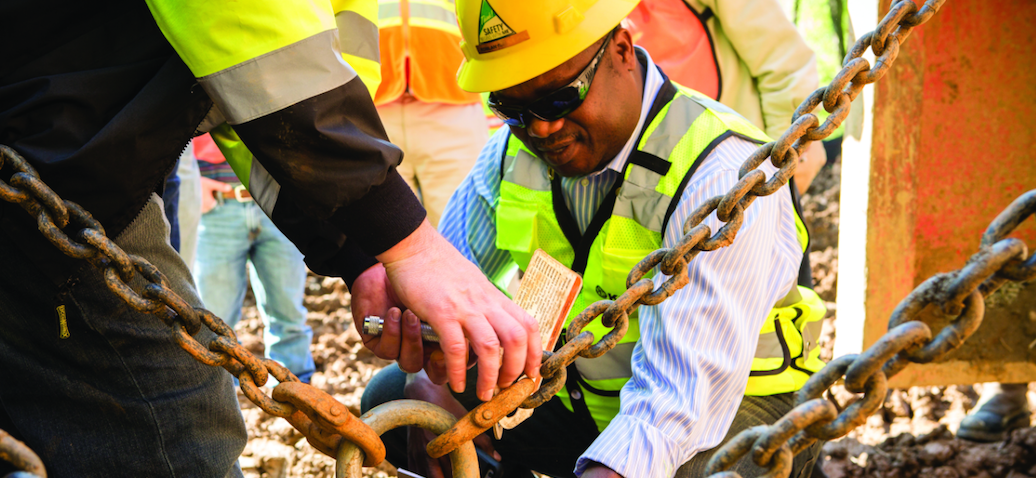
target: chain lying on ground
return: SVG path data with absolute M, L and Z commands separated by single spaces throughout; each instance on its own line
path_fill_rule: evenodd
M 946 0 L 929 0 L 919 9 L 911 0 L 901 0 L 893 6 L 874 31 L 863 35 L 854 45 L 843 62 L 843 68 L 826 87 L 817 88 L 796 110 L 790 128 L 777 140 L 761 146 L 743 164 L 739 172 L 740 180 L 726 195 L 712 197 L 690 214 L 683 227 L 684 236 L 675 247 L 660 249 L 650 254 L 635 266 L 627 278 L 627 290 L 614 301 L 606 300 L 595 302 L 573 319 L 566 332 L 570 340 L 554 353 L 545 352 L 541 372 L 544 381 L 541 388 L 519 405 L 523 408 L 533 408 L 545 403 L 558 392 L 567 381 L 567 368 L 577 357 L 596 358 L 610 350 L 627 332 L 629 315 L 641 305 L 657 305 L 688 283 L 687 265 L 699 252 L 716 250 L 732 243 L 743 221 L 745 209 L 758 197 L 773 194 L 786 184 L 794 174 L 801 153 L 814 141 L 824 139 L 837 129 L 849 114 L 851 104 L 866 84 L 873 83 L 885 75 L 898 55 L 901 44 L 913 28 L 927 22 Z M 454 428 L 429 443 L 427 450 L 432 457 L 442 456 L 491 427 L 515 409 L 514 397 L 504 393 L 474 409 L 457 423 Z M 604 326 L 615 327 L 595 344 L 591 332 L 582 332 L 583 328 L 599 316 Z M 652 280 L 643 277 L 657 266 L 669 279 L 655 291 Z M 714 210 L 723 225 L 715 234 L 703 222 Z M 768 158 L 779 170 L 767 181 L 764 171 L 756 169 Z M 813 112 L 820 104 L 830 114 L 822 125 Z M 877 57 L 873 68 L 862 56 L 869 46 Z
M 45 469 L 41 460 L 32 450 L 23 443 L 4 431 L 0 429 L 0 459 L 12 464 L 21 471 L 6 475 L 5 478 L 46 478 L 47 476 Z
M 684 236 L 676 247 L 658 249 L 636 265 L 627 278 L 627 291 L 614 301 L 596 301 L 574 319 L 566 332 L 570 340 L 555 353 L 545 352 L 541 371 L 544 381 L 538 391 L 528 379 L 521 380 L 466 415 L 428 445 L 429 455 L 438 458 L 459 448 L 519 407 L 531 409 L 547 402 L 566 383 L 566 368 L 578 357 L 597 358 L 612 348 L 627 332 L 629 315 L 641 305 L 657 305 L 688 283 L 687 265 L 700 251 L 711 251 L 731 244 L 742 223 L 745 209 L 758 197 L 775 193 L 788 183 L 798 165 L 800 155 L 812 142 L 828 137 L 848 116 L 851 103 L 867 85 L 886 75 L 911 29 L 928 21 L 946 0 L 928 0 L 919 9 L 911 0 L 899 0 L 872 33 L 865 34 L 854 45 L 830 85 L 816 90 L 796 111 L 790 129 L 776 141 L 761 146 L 741 166 L 739 182 L 725 195 L 713 197 L 697 208 L 684 223 Z M 42 233 L 66 255 L 86 260 L 102 271 L 109 288 L 137 310 L 154 314 L 172 328 L 177 343 L 200 362 L 223 367 L 239 379 L 243 393 L 265 411 L 286 419 L 320 451 L 333 457 L 342 445 L 355 444 L 362 450 L 364 466 L 381 463 L 386 452 L 377 432 L 326 393 L 302 383 L 286 368 L 270 360 L 258 358 L 238 344 L 232 328 L 206 310 L 192 307 L 171 290 L 163 274 L 141 257 L 129 255 L 107 238 L 101 225 L 77 204 L 61 199 L 39 179 L 38 173 L 11 149 L 0 145 L 0 167 L 8 160 L 16 171 L 7 184 L 0 179 L 0 198 L 18 204 L 35 217 Z M 845 372 L 848 390 L 869 393 L 838 415 L 814 398 L 774 425 L 746 431 L 718 452 L 714 471 L 732 464 L 719 458 L 741 456 L 755 446 L 754 460 L 787 477 L 792 455 L 816 440 L 843 436 L 884 399 L 885 379 L 910 361 L 934 360 L 962 343 L 981 319 L 982 297 L 1006 281 L 1032 273 L 1031 257 L 1024 267 L 1016 262 L 1025 255 L 1024 244 L 1008 240 L 984 245 L 981 260 L 973 260 L 963 271 L 933 278 L 908 297 L 893 316 L 893 330 L 863 355 L 838 358 L 813 377 L 799 397 L 816 398 Z M 945 328 L 931 344 L 920 351 L 904 352 L 930 340 L 931 332 L 919 321 L 906 322 L 928 302 L 943 304 L 948 313 L 963 313 L 959 325 Z M 581 330 L 597 317 L 613 330 L 595 344 L 593 334 Z M 645 276 L 656 266 L 669 278 L 657 291 Z M 192 337 L 203 325 L 218 336 L 206 346 Z M 724 224 L 715 234 L 703 222 L 714 210 Z M 764 172 L 757 169 L 768 157 L 778 170 L 767 182 Z M 271 373 L 280 382 L 269 397 L 260 390 Z M 830 114 L 822 125 L 812 111 L 821 105 Z M 877 57 L 873 68 L 862 56 L 869 46 Z M 61 230 L 79 226 L 72 239 Z M 129 283 L 138 283 L 139 294 Z

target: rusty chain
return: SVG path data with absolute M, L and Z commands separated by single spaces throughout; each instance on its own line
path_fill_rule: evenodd
M 6 475 L 5 478 L 46 478 L 47 476 L 43 463 L 40 459 L 29 447 L 6 432 L 0 429 L 0 460 L 3 460 L 15 466 L 19 471 Z
M 796 110 L 790 128 L 779 138 L 758 148 L 741 166 L 738 182 L 727 194 L 711 198 L 691 213 L 684 225 L 684 236 L 675 247 L 655 250 L 634 267 L 627 279 L 627 291 L 615 300 L 596 301 L 574 318 L 567 331 L 568 342 L 555 352 L 544 352 L 541 373 L 545 380 L 539 388 L 524 378 L 467 414 L 428 445 L 429 456 L 437 458 L 460 449 L 517 408 L 535 408 L 549 401 L 566 382 L 567 368 L 577 357 L 596 358 L 613 348 L 627 330 L 629 316 L 641 305 L 657 305 L 688 283 L 687 264 L 702 251 L 712 251 L 731 244 L 744 219 L 744 211 L 757 197 L 771 195 L 786 185 L 794 173 L 801 153 L 813 142 L 828 137 L 848 116 L 851 103 L 867 85 L 886 75 L 912 29 L 928 21 L 946 0 L 927 0 L 920 9 L 912 0 L 899 0 L 873 31 L 862 36 L 853 46 L 830 85 L 816 89 Z M 748 429 L 724 446 L 709 463 L 709 473 L 721 473 L 747 453 L 772 476 L 788 476 L 792 457 L 818 440 L 830 440 L 846 434 L 882 405 L 889 378 L 910 362 L 931 362 L 957 348 L 979 325 L 984 310 L 983 299 L 1007 281 L 1036 279 L 1036 256 L 1026 258 L 1026 245 L 1017 239 L 1002 239 L 1036 208 L 1036 190 L 1017 200 L 994 221 L 983 237 L 981 250 L 960 271 L 938 275 L 922 284 L 897 307 L 890 320 L 890 331 L 864 353 L 837 358 L 813 376 L 798 394 L 799 405 L 774 425 Z M 6 159 L 17 169 L 8 184 L 0 179 L 0 198 L 17 204 L 36 217 L 40 232 L 66 255 L 86 260 L 102 271 L 108 287 L 135 309 L 155 314 L 173 329 L 175 341 L 200 362 L 223 367 L 239 379 L 243 393 L 267 413 L 287 419 L 316 449 L 331 456 L 359 448 L 365 467 L 382 462 L 386 451 L 377 431 L 328 394 L 301 382 L 289 371 L 272 360 L 258 358 L 239 345 L 232 329 L 205 309 L 191 307 L 170 289 L 164 275 L 143 258 L 126 254 L 105 235 L 102 226 L 77 204 L 60 199 L 12 149 L 0 144 L 0 168 Z M 928 304 L 938 304 L 945 313 L 959 316 L 933 339 L 928 325 L 911 319 Z M 847 390 L 865 395 L 841 411 L 821 396 L 844 375 Z M 582 329 L 597 318 L 613 329 L 595 344 L 593 334 Z M 656 290 L 646 275 L 657 266 L 669 278 Z M 205 326 L 218 336 L 206 346 L 191 337 Z M 714 211 L 724 225 L 714 233 L 703 221 Z M 260 390 L 271 374 L 280 382 L 269 397 Z M 757 168 L 769 158 L 778 171 L 769 179 Z M 830 114 L 822 124 L 812 111 L 821 106 Z M 62 231 L 73 224 L 82 228 L 71 238 Z M 861 56 L 870 48 L 876 56 L 874 66 Z M 136 289 L 129 283 L 140 277 L 146 283 Z
M 386 449 L 375 431 L 351 414 L 348 408 L 323 391 L 302 382 L 285 367 L 272 360 L 257 357 L 239 344 L 232 328 L 208 310 L 193 307 L 172 290 L 164 274 L 144 258 L 128 254 L 106 236 L 103 227 L 76 203 L 63 200 L 39 178 L 38 173 L 10 147 L 0 145 L 0 169 L 8 163 L 15 171 L 7 183 L 0 179 L 0 199 L 18 204 L 36 218 L 39 229 L 47 239 L 66 255 L 88 261 L 102 273 L 107 287 L 134 309 L 155 315 L 170 327 L 178 345 L 199 361 L 208 365 L 222 367 L 238 378 L 242 392 L 261 409 L 272 415 L 287 419 L 317 450 L 334 457 L 343 441 L 358 445 L 364 452 L 364 466 L 374 466 L 384 459 Z M 212 331 L 217 337 L 206 345 L 193 338 L 203 327 Z M 262 389 L 271 375 L 279 382 L 268 397 Z M 75 231 L 70 237 L 66 229 Z
M 535 408 L 549 401 L 566 383 L 568 366 L 579 357 L 596 358 L 610 350 L 624 335 L 628 327 L 628 317 L 641 305 L 657 305 L 688 283 L 686 271 L 689 262 L 702 251 L 712 251 L 731 244 L 744 219 L 744 212 L 757 197 L 770 195 L 786 185 L 794 173 L 801 153 L 814 141 L 824 139 L 837 129 L 849 114 L 851 104 L 867 84 L 876 82 L 886 74 L 898 55 L 901 44 L 915 27 L 926 23 L 946 0 L 927 0 L 920 9 L 910 0 L 901 0 L 894 4 L 875 30 L 862 36 L 854 45 L 843 62 L 843 68 L 828 86 L 818 88 L 796 109 L 789 130 L 775 141 L 764 144 L 745 160 L 739 171 L 739 181 L 727 193 L 707 200 L 691 213 L 684 224 L 684 235 L 675 247 L 656 250 L 634 266 L 627 279 L 627 290 L 614 301 L 604 300 L 593 303 L 573 319 L 566 332 L 569 341 L 555 352 L 545 352 L 540 372 L 544 380 L 542 386 L 518 406 L 525 408 Z M 512 398 L 501 395 L 476 407 L 452 429 L 429 443 L 427 450 L 433 458 L 443 456 L 460 444 L 484 432 L 515 409 Z M 591 332 L 583 332 L 583 327 L 599 317 L 603 325 L 614 328 L 596 343 Z M 669 278 L 655 291 L 652 280 L 643 278 L 656 267 Z M 702 222 L 714 212 L 723 224 L 715 233 Z M 768 159 L 778 170 L 768 181 L 764 172 L 756 169 Z M 885 388 L 884 381 L 865 382 L 859 387 L 873 387 L 874 393 Z M 821 106 L 830 114 L 822 124 L 812 112 Z M 876 56 L 873 68 L 862 56 L 870 47 Z M 858 419 L 843 419 L 837 429 L 854 427 Z M 866 409 L 855 403 L 849 416 L 854 417 Z M 950 346 L 940 341 L 940 351 Z M 1005 281 L 1012 272 L 1004 272 Z M 957 287 L 963 291 L 967 283 Z
M 443 433 L 457 421 L 453 414 L 438 406 L 427 402 L 415 400 L 394 400 L 375 407 L 360 417 L 362 422 L 368 425 L 380 435 L 392 429 L 407 426 L 416 426 L 437 434 Z M 452 475 L 462 478 L 474 478 L 480 476 L 478 462 L 473 442 L 468 441 L 450 453 Z M 361 476 L 361 461 L 362 449 L 346 441 L 339 449 L 337 456 L 336 478 L 357 477 Z
M 1022 221 L 1036 214 L 1036 189 L 1019 197 L 993 220 L 984 233 L 979 249 L 960 270 L 936 275 L 922 283 L 897 305 L 889 320 L 889 331 L 862 354 L 839 357 L 811 377 L 797 395 L 797 405 L 775 424 L 745 430 L 721 448 L 708 463 L 705 474 L 738 475 L 727 471 L 738 459 L 751 452 L 754 463 L 767 470 L 767 476 L 787 477 L 790 469 L 783 455 L 774 455 L 786 448 L 795 454 L 818 440 L 832 440 L 846 435 L 880 408 L 886 396 L 887 380 L 910 363 L 926 363 L 938 360 L 957 348 L 973 334 L 983 319 L 985 299 L 1008 281 L 1024 282 L 1036 279 L 1036 254 L 1029 255 L 1025 243 L 1018 239 L 1006 238 Z M 843 377 L 846 390 L 864 395 L 839 413 L 831 401 L 820 396 Z M 928 306 L 937 307 L 943 314 L 955 318 L 935 336 L 929 326 L 915 317 Z

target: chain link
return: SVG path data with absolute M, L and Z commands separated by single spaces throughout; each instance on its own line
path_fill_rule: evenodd
M 770 195 L 784 187 L 794 174 L 800 155 L 810 144 L 831 134 L 848 116 L 851 104 L 866 84 L 876 82 L 888 72 L 912 29 L 928 21 L 946 0 L 927 0 L 921 8 L 909 0 L 899 0 L 874 30 L 860 37 L 843 60 L 843 68 L 827 86 L 815 90 L 795 112 L 790 128 L 776 141 L 765 144 L 746 159 L 739 172 L 739 182 L 726 194 L 708 199 L 689 216 L 683 227 L 684 236 L 675 247 L 659 249 L 639 262 L 627 277 L 627 290 L 614 301 L 597 301 L 579 314 L 565 331 L 569 340 L 555 352 L 544 352 L 541 369 L 542 386 L 524 378 L 467 414 L 427 446 L 432 458 L 453 452 L 518 408 L 535 408 L 550 400 L 567 382 L 567 367 L 578 357 L 597 358 L 615 346 L 628 329 L 628 318 L 641 305 L 657 305 L 688 283 L 687 266 L 701 251 L 712 251 L 733 243 L 746 211 L 756 197 Z M 796 407 L 773 425 L 748 428 L 721 448 L 708 463 L 709 474 L 738 476 L 726 470 L 750 452 L 755 463 L 768 470 L 766 476 L 787 477 L 794 455 L 819 440 L 839 439 L 881 407 L 887 388 L 887 380 L 910 362 L 925 363 L 941 358 L 964 342 L 982 322 L 984 299 L 1008 280 L 1018 281 L 1036 279 L 1036 256 L 1028 256 L 1024 242 L 1003 238 L 1036 210 L 1035 190 L 1019 198 L 993 221 L 983 237 L 981 250 L 959 271 L 935 276 L 919 286 L 893 311 L 889 332 L 862 354 L 839 357 L 813 376 L 798 393 Z M 36 218 L 42 234 L 65 254 L 87 260 L 102 271 L 109 288 L 137 310 L 154 314 L 172 327 L 176 343 L 201 362 L 225 368 L 239 379 L 244 394 L 264 411 L 287 419 L 318 450 L 333 457 L 344 446 L 361 448 L 367 467 L 381 462 L 386 451 L 376 432 L 328 394 L 300 382 L 291 372 L 270 360 L 257 358 L 238 344 L 232 329 L 207 310 L 190 307 L 170 289 L 163 274 L 142 258 L 126 254 L 106 236 L 100 224 L 75 203 L 61 200 L 11 148 L 0 145 L 0 168 L 6 160 L 16 171 L 8 182 L 0 181 L 0 199 L 19 204 Z M 937 304 L 946 314 L 958 316 L 934 338 L 929 326 L 913 318 L 928 304 Z M 864 395 L 841 411 L 822 395 L 844 375 L 846 390 Z M 593 334 L 581 330 L 598 317 L 613 330 L 595 343 Z M 645 276 L 657 266 L 668 278 L 657 290 Z M 191 337 L 204 326 L 218 336 L 206 346 Z M 715 234 L 702 222 L 714 212 L 723 224 Z M 768 159 L 778 170 L 768 181 L 758 167 Z M 261 389 L 271 374 L 280 382 L 269 397 Z M 812 112 L 821 106 L 830 114 L 822 124 Z M 876 56 L 873 67 L 862 56 L 869 47 Z M 72 239 L 62 231 L 72 226 L 78 229 Z
M 394 400 L 373 408 L 359 418 L 364 423 L 368 425 L 380 435 L 390 430 L 404 426 L 416 426 L 440 435 L 445 432 L 458 421 L 453 414 L 438 406 L 427 402 L 412 400 Z M 478 460 L 473 443 L 469 441 L 462 444 L 450 454 L 452 476 L 460 478 L 476 478 L 480 476 Z M 362 474 L 357 456 L 363 453 L 356 445 L 345 443 L 338 449 L 336 478 L 354 477 L 359 478 Z
M 544 381 L 542 387 L 519 406 L 533 408 L 545 403 L 565 385 L 568 366 L 578 357 L 600 357 L 618 343 L 628 326 L 628 317 L 641 305 L 659 304 L 688 283 L 687 265 L 699 252 L 715 250 L 732 244 L 743 221 L 745 209 L 758 197 L 773 194 L 785 186 L 794 174 L 801 153 L 814 141 L 824 139 L 840 126 L 849 113 L 851 103 L 867 84 L 877 81 L 885 75 L 898 55 L 901 43 L 913 28 L 927 21 L 946 0 L 928 0 L 920 10 L 911 0 L 899 0 L 874 31 L 863 36 L 855 43 L 843 62 L 843 68 L 828 86 L 817 88 L 797 109 L 788 130 L 775 141 L 762 145 L 745 160 L 739 171 L 739 181 L 726 194 L 710 198 L 693 211 L 685 222 L 681 241 L 674 248 L 662 248 L 647 256 L 634 267 L 627 279 L 627 290 L 614 301 L 604 300 L 593 303 L 573 319 L 565 334 L 570 340 L 554 353 L 547 352 L 540 371 Z M 865 394 L 864 399 L 852 404 L 835 419 L 836 425 L 824 430 L 824 436 L 847 433 L 881 405 L 886 387 L 887 376 L 876 377 L 889 359 L 922 341 L 931 341 L 931 331 L 922 323 L 923 332 L 913 326 L 891 331 L 880 352 L 860 357 L 861 366 L 854 370 L 867 371 L 850 391 Z M 977 327 L 973 316 L 982 314 L 975 305 L 959 323 L 944 330 L 927 353 L 934 360 L 955 348 Z M 429 444 L 429 455 L 437 457 L 452 451 L 442 443 L 464 443 L 485 430 L 472 424 L 475 420 L 462 420 L 433 446 Z M 591 334 L 580 334 L 583 328 L 598 317 L 608 327 L 614 320 L 617 327 L 595 344 Z M 657 289 L 643 277 L 656 266 L 669 278 Z M 1023 268 L 1013 256 L 1006 261 L 1016 266 L 1015 275 L 1036 274 L 1036 263 Z M 702 222 L 714 212 L 723 224 L 715 234 Z M 768 158 L 778 170 L 769 179 L 758 169 Z M 812 112 L 822 106 L 830 114 L 822 124 Z M 877 57 L 873 68 L 862 56 L 870 47 Z M 503 401 L 495 398 L 489 402 L 494 409 L 507 409 Z M 810 398 L 819 397 L 829 385 Z
M 725 472 L 751 447 L 756 451 L 752 457 L 754 463 L 768 470 L 768 476 L 786 477 L 789 470 L 781 459 L 774 459 L 772 453 L 782 442 L 797 452 L 815 440 L 832 440 L 842 437 L 861 424 L 880 407 L 886 396 L 887 380 L 911 363 L 927 363 L 941 359 L 964 343 L 980 326 L 984 313 L 984 299 L 1006 281 L 1027 281 L 1035 277 L 1033 265 L 1036 261 L 1036 254 L 1029 256 L 1023 241 L 1006 237 L 1022 222 L 1036 213 L 1036 189 L 1018 198 L 992 222 L 984 233 L 979 251 L 972 256 L 964 267 L 954 272 L 936 275 L 922 283 L 897 305 L 889 320 L 889 331 L 863 353 L 838 357 L 811 377 L 797 394 L 797 405 L 775 424 L 746 430 L 722 447 L 708 464 L 708 473 L 734 477 L 736 473 Z M 846 390 L 865 395 L 834 416 L 816 411 L 817 399 L 843 376 Z M 931 305 L 937 306 L 944 314 L 957 316 L 934 337 L 928 325 L 916 318 L 921 311 Z M 786 421 L 807 425 L 790 438 Z
M 239 379 L 243 393 L 268 414 L 286 418 L 319 450 L 333 457 L 343 440 L 356 444 L 365 452 L 365 466 L 373 466 L 384 460 L 385 448 L 379 437 L 371 428 L 355 418 L 346 407 L 324 392 L 300 381 L 288 370 L 274 361 L 257 357 L 239 344 L 232 328 L 208 310 L 192 307 L 172 290 L 164 274 L 144 258 L 128 254 L 106 236 L 103 228 L 91 215 L 76 204 L 62 199 L 40 179 L 35 170 L 11 148 L 0 144 L 0 168 L 10 166 L 16 171 L 7 182 L 0 180 L 0 199 L 18 204 L 36 218 L 40 230 L 47 239 L 66 255 L 87 260 L 100 270 L 109 289 L 124 300 L 133 309 L 155 315 L 170 327 L 178 345 L 202 363 L 222 367 Z M 213 332 L 217 337 L 206 345 L 193 338 L 203 327 Z M 270 397 L 261 390 L 271 374 L 279 381 Z M 6 445 L 6 434 L 0 436 L 0 445 Z M 70 238 L 65 229 L 75 231 Z
M 42 462 L 38 456 L 26 445 L 3 430 L 0 430 L 0 459 L 1 459 L 13 465 L 24 473 L 15 473 L 14 475 L 27 478 L 30 477 L 47 478 L 47 474 Z

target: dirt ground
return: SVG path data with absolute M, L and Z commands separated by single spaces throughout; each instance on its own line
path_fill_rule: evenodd
M 1006 442 L 979 444 L 955 439 L 953 434 L 963 417 L 976 402 L 981 391 L 981 385 L 970 386 L 922 387 L 891 391 L 882 410 L 869 418 L 866 424 L 840 440 L 826 444 L 821 458 L 824 472 L 831 478 L 882 477 L 920 477 L 953 478 L 974 476 L 982 478 L 1036 476 L 1036 428 L 1017 430 Z M 313 352 L 317 367 L 312 383 L 348 406 L 354 414 L 359 414 L 359 404 L 365 385 L 377 371 L 388 363 L 375 357 L 364 348 L 352 326 L 348 292 L 341 280 L 309 276 L 305 304 L 309 311 L 308 320 L 314 331 Z M 250 438 L 240 462 L 247 478 L 334 477 L 335 461 L 316 451 L 285 421 L 274 418 L 244 400 L 242 406 Z M 828 303 L 829 312 L 821 342 L 825 359 L 829 359 L 835 338 L 836 309 L 834 305 L 838 263 L 839 164 L 824 168 L 803 199 L 804 213 L 812 231 L 812 269 L 817 291 Z M 241 339 L 253 352 L 262 352 L 262 326 L 253 304 L 249 303 L 237 328 Z M 388 463 L 365 471 L 365 476 L 378 477 L 396 476 L 395 470 Z M 843 404 L 855 396 L 835 386 L 836 395 Z M 1036 403 L 1036 387 L 1030 386 L 1030 404 Z

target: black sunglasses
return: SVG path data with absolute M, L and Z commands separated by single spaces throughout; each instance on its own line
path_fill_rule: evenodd
M 507 125 L 525 128 L 535 118 L 545 121 L 554 121 L 569 114 L 581 106 L 587 95 L 596 72 L 598 65 L 613 34 L 614 30 L 605 37 L 604 42 L 592 60 L 587 66 L 571 83 L 525 105 L 506 104 L 498 100 L 493 92 L 488 96 L 487 106 Z

